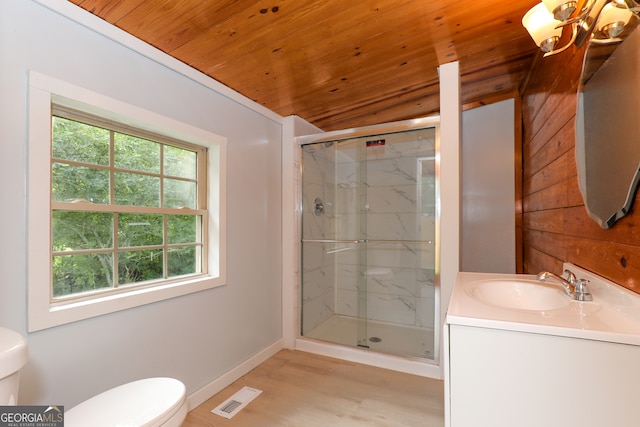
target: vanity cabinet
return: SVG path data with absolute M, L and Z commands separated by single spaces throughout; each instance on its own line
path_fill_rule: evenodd
M 445 330 L 448 341 L 448 366 L 445 374 L 449 395 L 446 426 L 451 427 L 633 427 L 640 426 L 640 346 L 593 340 L 448 323 Z
M 562 285 L 539 281 L 532 275 L 477 273 L 459 272 L 449 303 L 443 334 L 443 362 L 445 382 L 445 427 L 640 427 L 640 295 L 572 264 L 564 263 L 563 270 L 569 270 L 580 279 L 588 280 L 593 301 L 582 302 L 565 295 Z

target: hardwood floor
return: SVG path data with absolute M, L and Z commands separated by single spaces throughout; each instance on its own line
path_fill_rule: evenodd
M 189 413 L 182 427 L 216 426 L 253 427 L 287 426 L 296 427 L 347 427 L 368 426 L 403 427 L 407 426 L 440 427 L 444 425 L 444 399 L 443 382 L 435 380 L 298 351 L 283 350 Z M 209 412 L 245 386 L 250 386 L 263 392 L 230 420 Z

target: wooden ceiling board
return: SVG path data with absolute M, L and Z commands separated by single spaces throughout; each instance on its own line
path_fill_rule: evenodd
M 320 123 L 332 123 L 336 129 L 344 129 L 355 128 L 369 125 L 373 123 L 386 123 L 396 121 L 428 116 L 439 113 L 439 85 L 433 85 L 410 93 L 396 94 L 386 99 L 377 98 L 374 102 L 365 105 L 359 109 L 351 109 L 339 112 L 332 108 L 327 108 L 324 114 L 314 117 L 314 121 Z
M 212 65 L 205 71 L 214 72 L 225 64 L 200 57 L 203 50 L 210 49 L 223 61 L 230 60 L 243 60 L 244 56 L 267 55 L 274 53 L 285 54 L 289 63 L 295 64 L 298 57 L 303 56 L 313 58 L 331 53 L 337 50 L 343 51 L 350 47 L 358 47 L 358 43 L 365 41 L 384 31 L 372 22 L 368 20 L 363 21 L 361 17 L 364 13 L 352 6 L 354 10 L 348 9 L 340 15 L 345 17 L 338 20 L 316 20 L 313 13 L 320 7 L 325 8 L 334 3 L 338 4 L 346 2 L 338 1 L 317 0 L 321 5 L 307 3 L 287 15 L 288 10 L 282 7 L 275 13 L 270 11 L 258 19 L 251 19 L 244 22 L 241 35 L 236 22 L 228 22 L 205 34 L 171 53 L 177 57 L 194 58 L 189 61 L 199 68 L 203 62 Z M 346 5 L 361 4 L 358 2 L 350 2 Z
M 425 116 L 438 111 L 439 97 L 437 67 L 455 60 L 460 61 L 463 103 L 481 105 L 483 99 L 492 99 L 505 94 L 516 94 L 527 75 L 538 49 L 521 25 L 521 17 L 537 0 L 485 0 L 481 2 L 468 0 L 369 0 L 350 2 L 337 0 L 68 0 L 84 9 L 115 25 L 283 116 L 295 114 L 326 130 L 355 127 Z
M 86 10 L 110 23 L 114 24 L 122 18 L 130 13 L 147 0 L 114 0 L 110 1 L 98 0 L 75 0 L 71 2 L 74 3 Z
M 288 68 L 295 73 L 291 76 L 292 81 L 281 82 L 282 84 L 297 87 L 303 90 L 300 95 L 308 94 L 313 96 L 318 87 L 327 87 L 326 92 L 333 92 L 341 84 L 349 84 L 357 82 L 361 84 L 378 85 L 386 87 L 406 84 L 398 80 L 399 74 L 415 72 L 418 68 L 423 77 L 416 83 L 423 83 L 424 78 L 437 79 L 437 70 L 428 65 L 436 60 L 435 54 L 428 52 L 426 45 L 413 51 L 420 53 L 423 58 L 419 59 L 405 52 L 400 55 L 391 55 L 384 52 L 377 54 L 366 49 L 366 43 L 363 48 L 354 48 L 348 51 L 338 51 L 316 60 L 305 57 L 296 62 L 299 66 Z M 266 64 L 254 57 L 244 59 L 253 71 L 249 76 L 253 79 L 263 72 L 268 73 L 273 67 L 282 64 L 275 58 Z M 231 73 L 229 77 L 242 85 L 250 82 L 243 82 L 242 77 Z M 362 70 L 371 60 L 375 60 L 377 67 L 369 67 L 363 74 Z M 240 67 L 244 61 L 230 62 L 230 69 Z M 227 73 L 223 69 L 218 75 L 223 76 Z M 394 79 L 389 79 L 391 73 Z
M 217 18 L 221 11 L 232 11 L 234 8 L 228 6 L 234 2 L 225 2 L 223 9 L 207 7 L 207 3 L 202 0 L 183 0 L 177 1 L 169 0 L 154 2 L 148 2 L 141 5 L 128 15 L 115 22 L 117 26 L 137 35 L 141 39 L 150 41 L 156 47 L 164 51 L 169 52 L 208 31 L 213 17 Z M 167 21 L 167 15 L 173 18 Z

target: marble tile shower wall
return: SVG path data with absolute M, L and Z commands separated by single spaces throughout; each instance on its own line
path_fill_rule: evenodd
M 433 195 L 433 189 L 419 189 L 425 182 L 419 174 L 433 173 L 424 158 L 433 158 L 435 139 L 433 130 L 401 134 L 385 135 L 386 145 L 364 148 L 362 139 L 341 142 L 338 150 L 330 149 L 323 144 L 303 146 L 304 183 L 303 200 L 303 239 L 357 240 L 365 238 L 373 240 L 400 240 L 405 241 L 428 240 L 433 243 L 368 243 L 364 265 L 356 243 L 303 243 L 303 334 L 330 317 L 333 313 L 351 316 L 362 314 L 362 306 L 358 306 L 358 283 L 366 280 L 366 314 L 368 319 L 412 326 L 433 328 L 434 311 L 434 283 L 435 217 L 432 212 L 424 212 L 421 195 Z M 318 196 L 324 203 L 324 214 L 314 215 L 314 201 Z
M 333 216 L 335 177 L 335 162 L 332 150 L 327 150 L 324 144 L 318 145 L 308 145 L 303 147 L 304 187 L 303 196 L 302 235 L 304 240 L 317 240 L 336 239 L 332 218 Z M 335 313 L 336 275 L 335 254 L 330 250 L 336 245 L 324 243 L 302 243 L 302 326 L 304 334 L 330 317 Z M 317 216 L 315 212 L 315 198 L 322 199 L 324 211 Z

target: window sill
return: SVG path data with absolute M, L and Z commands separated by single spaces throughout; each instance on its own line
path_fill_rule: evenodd
M 94 297 L 89 299 L 55 303 L 35 310 L 31 310 L 29 320 L 29 333 L 69 323 L 165 300 L 226 285 L 221 278 L 205 276 L 175 282 L 160 286 L 133 288 L 123 292 L 113 293 L 99 297 Z

